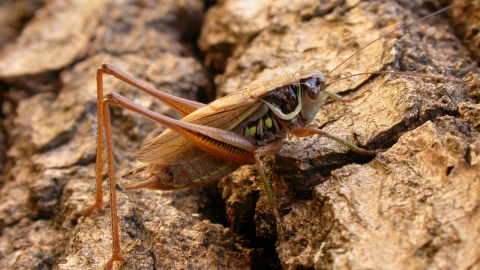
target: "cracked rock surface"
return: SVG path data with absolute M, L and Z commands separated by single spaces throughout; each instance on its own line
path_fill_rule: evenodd
M 337 68 L 339 64 L 369 42 L 394 29 L 439 9 L 439 2 L 407 1 L 382 3 L 375 1 L 256 1 L 240 0 L 220 1 L 211 7 L 198 0 L 130 1 L 26 1 L 6 1 L 0 7 L 4 24 L 0 24 L 0 90 L 4 93 L 2 101 L 0 203 L 0 269 L 101 269 L 111 254 L 110 220 L 107 212 L 82 217 L 82 210 L 93 202 L 94 193 L 96 132 L 96 69 L 104 62 L 110 62 L 127 73 L 165 92 L 188 99 L 204 101 L 214 87 L 218 96 L 234 93 L 251 83 L 302 70 L 314 69 L 322 71 L 330 82 L 349 75 L 382 70 L 421 74 L 429 77 L 382 74 L 351 77 L 334 84 L 329 89 L 344 96 L 356 98 L 349 104 L 327 101 L 311 124 L 368 149 L 385 149 L 374 157 L 360 156 L 328 138 L 287 138 L 279 154 L 264 159 L 267 174 L 274 193 L 286 235 L 279 235 L 266 195 L 254 166 L 245 166 L 221 180 L 201 188 L 173 191 L 125 190 L 135 179 L 121 179 L 124 173 L 140 165 L 135 156 L 142 145 L 162 132 L 165 128 L 116 106 L 111 108 L 122 254 L 128 262 L 114 264 L 114 269 L 422 269 L 475 269 L 480 267 L 480 171 L 480 72 L 478 68 L 478 3 L 468 3 L 393 34 L 374 43 Z M 104 80 L 105 92 L 118 92 L 141 106 L 175 118 L 181 118 L 165 105 L 107 75 Z M 104 200 L 108 199 L 108 182 L 104 181 Z

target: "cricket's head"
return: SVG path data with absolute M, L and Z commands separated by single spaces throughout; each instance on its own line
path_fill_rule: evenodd
M 326 84 L 324 75 L 318 71 L 306 71 L 304 72 L 300 72 L 295 74 L 298 79 L 300 83 L 301 91 L 301 101 L 302 107 L 300 113 L 300 117 L 304 120 L 305 124 L 309 124 L 313 119 L 322 105 L 324 93 L 323 93 L 326 88 Z
M 288 77 L 279 77 L 281 80 L 274 81 L 272 89 L 263 92 L 258 98 L 267 105 L 276 116 L 282 120 L 289 121 L 299 116 L 303 123 L 308 124 L 311 122 L 321 106 L 326 86 L 324 75 L 318 71 L 304 71 L 288 75 Z

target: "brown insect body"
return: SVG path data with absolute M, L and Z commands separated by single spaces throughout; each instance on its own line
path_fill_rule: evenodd
M 308 124 L 321 106 L 313 106 L 302 107 L 303 103 L 321 104 L 321 100 L 317 100 L 325 89 L 325 83 L 323 74 L 317 71 L 308 71 L 283 76 L 278 78 L 274 82 L 270 81 L 255 83 L 248 86 L 236 93 L 217 100 L 196 110 L 183 118 L 182 122 L 223 129 L 244 137 L 257 148 L 264 146 L 275 141 L 281 142 L 287 134 L 292 123 Z M 148 188 L 162 190 L 171 190 L 204 185 L 217 180 L 229 174 L 246 163 L 228 162 L 215 152 L 207 153 L 187 139 L 171 129 L 167 129 L 156 138 L 148 142 L 139 152 L 138 160 L 147 164 L 128 172 L 126 176 L 136 175 L 141 172 L 145 172 L 146 176 L 145 180 L 126 189 Z M 252 154 L 251 160 L 255 160 Z

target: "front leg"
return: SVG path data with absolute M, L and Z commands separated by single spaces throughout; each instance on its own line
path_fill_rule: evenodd
M 324 90 L 323 93 L 334 100 L 339 102 L 346 103 L 350 103 L 359 99 L 363 97 L 364 95 L 364 93 L 357 96 L 353 97 L 350 98 L 341 96 L 335 93 L 328 90 Z
M 324 136 L 333 140 L 345 146 L 350 149 L 356 153 L 363 155 L 373 156 L 380 152 L 384 152 L 386 149 L 368 150 L 359 147 L 353 143 L 345 139 L 339 137 L 335 135 L 314 127 L 309 126 L 305 127 L 301 127 L 301 126 L 297 124 L 289 127 L 289 132 L 293 135 L 300 137 L 309 137 L 313 135 L 317 135 Z

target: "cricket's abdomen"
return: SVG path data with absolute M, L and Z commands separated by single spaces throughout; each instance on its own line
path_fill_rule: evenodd
M 125 189 L 133 189 L 146 188 L 158 190 L 171 190 L 187 188 L 204 185 L 217 180 L 233 172 L 241 166 L 231 162 L 225 161 L 212 155 L 206 153 L 200 158 L 197 157 L 194 161 L 173 165 L 169 165 L 152 163 L 146 164 L 131 171 L 124 175 L 124 177 L 138 174 L 145 171 L 146 178 L 139 183 Z

